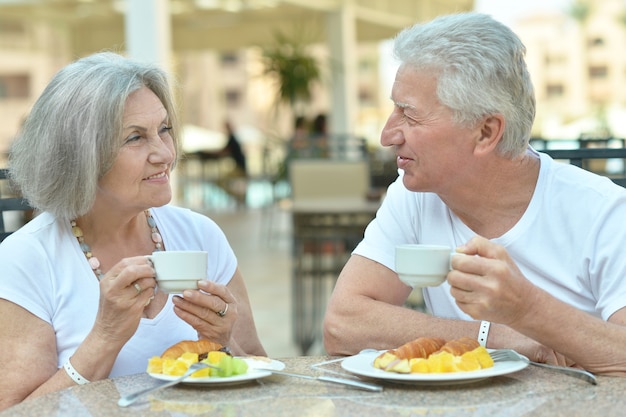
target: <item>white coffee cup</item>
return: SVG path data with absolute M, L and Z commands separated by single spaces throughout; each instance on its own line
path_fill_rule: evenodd
M 173 293 L 180 293 L 187 289 L 197 289 L 197 281 L 202 280 L 207 278 L 208 253 L 205 251 L 157 251 L 147 256 L 153 264 L 156 272 L 156 278 L 159 288 L 166 292 Z
M 454 253 L 450 247 L 441 245 L 413 244 L 402 244 L 395 247 L 395 261 L 396 271 L 400 279 L 405 283 L 413 288 L 418 287 L 437 286 L 444 282 L 448 273 L 451 269 L 450 263 L 451 257 Z

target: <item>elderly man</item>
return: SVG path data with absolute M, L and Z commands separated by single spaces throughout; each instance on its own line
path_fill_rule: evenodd
M 324 344 L 330 354 L 354 354 L 364 348 L 389 349 L 421 336 L 452 338 L 482 334 L 488 348 L 513 348 L 535 361 L 581 367 L 596 373 L 624 375 L 626 371 L 626 261 L 622 247 L 626 240 L 626 191 L 608 179 L 553 160 L 528 146 L 535 110 L 534 91 L 524 60 L 525 47 L 510 29 L 486 15 L 469 13 L 446 16 L 406 29 L 395 39 L 395 53 L 401 62 L 390 94 L 395 107 L 382 132 L 381 144 L 394 147 L 401 175 L 389 188 L 384 203 L 340 275 L 324 320 Z M 441 244 L 471 256 L 453 256 L 446 283 L 424 289 L 424 299 L 431 315 L 402 307 L 412 289 L 400 281 L 394 270 L 394 246 L 404 243 Z

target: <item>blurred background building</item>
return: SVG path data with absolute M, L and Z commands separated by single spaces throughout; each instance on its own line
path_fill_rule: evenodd
M 196 128 L 193 132 L 202 137 L 189 139 L 190 146 L 218 147 L 225 140 L 221 128 L 225 119 L 233 122 L 249 156 L 250 173 L 257 175 L 268 169 L 264 153 L 280 150 L 293 131 L 294 112 L 288 105 L 277 103 L 275 80 L 264 72 L 263 49 L 276 42 L 276 33 L 307 43 L 307 51 L 318 62 L 322 78 L 311 86 L 312 94 L 302 115 L 311 118 L 320 113 L 328 113 L 332 130 L 365 138 L 370 146 L 376 147 L 379 133 L 390 109 L 388 97 L 393 67 L 385 42 L 401 28 L 415 22 L 429 19 L 438 14 L 472 9 L 475 2 L 468 0 L 389 1 L 357 0 L 326 0 L 318 2 L 263 0 L 157 0 L 166 2 L 171 25 L 168 66 L 180 83 L 184 123 Z M 538 109 L 533 135 L 546 138 L 575 138 L 581 135 L 626 136 L 626 55 L 621 53 L 626 42 L 626 6 L 624 0 L 570 0 L 559 10 L 548 13 L 527 14 L 521 19 L 508 22 L 528 46 L 527 60 L 536 86 Z M 125 52 L 129 42 L 125 19 L 131 1 L 141 7 L 140 0 L 0 0 L 0 112 L 4 120 L 0 127 L 0 152 L 4 153 L 29 108 L 55 71 L 77 57 L 104 49 Z M 340 19 L 352 18 L 354 22 L 339 24 L 352 32 L 354 49 L 343 62 L 336 63 L 331 48 L 334 42 L 328 39 L 329 23 L 335 14 Z M 351 83 L 347 91 L 355 96 L 346 98 L 350 121 L 346 123 L 334 120 L 336 97 L 333 71 L 339 64 L 349 66 Z M 198 146 L 198 140 L 210 142 Z
M 560 12 L 534 14 L 516 21 L 513 27 L 527 46 L 527 60 L 536 90 L 537 106 L 537 116 L 534 128 L 534 135 L 548 139 L 570 139 L 580 137 L 626 137 L 626 56 L 623 51 L 626 46 L 626 2 L 622 0 L 597 0 L 593 1 L 573 1 Z
M 136 42 L 153 43 L 165 54 L 156 53 L 178 80 L 182 91 L 181 101 L 184 124 L 208 130 L 208 139 L 218 138 L 224 120 L 231 120 L 250 154 L 251 172 L 258 173 L 263 169 L 260 148 L 268 141 L 282 143 L 293 133 L 293 115 L 289 106 L 276 104 L 275 80 L 264 74 L 263 49 L 275 44 L 277 33 L 306 44 L 307 52 L 317 59 L 321 74 L 320 80 L 312 86 L 312 99 L 307 103 L 305 116 L 312 118 L 319 113 L 333 114 L 329 124 L 335 130 L 376 140 L 386 114 L 388 92 L 380 91 L 379 43 L 409 24 L 429 19 L 439 14 L 472 9 L 472 0 L 397 0 L 383 1 L 361 0 L 323 0 L 315 2 L 292 0 L 0 0 L 0 113 L 4 116 L 0 129 L 0 152 L 4 152 L 32 103 L 52 76 L 59 68 L 78 57 L 104 49 L 139 55 L 149 48 L 133 46 Z M 138 41 L 143 29 L 152 39 Z M 338 104 L 349 111 L 348 115 L 340 114 Z M 350 75 L 348 79 L 337 77 L 337 73 Z

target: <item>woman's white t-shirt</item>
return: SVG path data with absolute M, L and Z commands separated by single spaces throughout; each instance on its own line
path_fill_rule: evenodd
M 56 347 L 59 367 L 71 356 L 93 327 L 98 309 L 99 297 L 99 284 L 72 232 L 69 223 L 57 221 L 51 214 L 44 212 L 36 217 L 0 244 L 0 297 L 15 303 L 51 325 L 56 333 Z M 237 260 L 223 232 L 211 219 L 190 210 L 167 205 L 151 209 L 167 250 L 206 250 L 209 256 L 207 271 L 208 279 L 226 285 L 233 276 L 237 267 Z M 142 318 L 135 334 L 125 345 L 118 356 L 110 375 L 112 377 L 141 372 L 145 372 L 148 357 L 159 355 L 171 345 L 182 340 L 195 340 L 199 337 L 194 329 L 174 314 L 171 294 L 163 310 L 153 319 Z

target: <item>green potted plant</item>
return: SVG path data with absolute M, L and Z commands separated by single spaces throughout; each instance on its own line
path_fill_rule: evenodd
M 298 39 L 291 39 L 282 33 L 276 31 L 274 44 L 263 49 L 263 58 L 265 66 L 264 74 L 274 77 L 278 85 L 277 98 L 277 105 L 281 103 L 289 105 L 294 114 L 294 119 L 303 115 L 306 107 L 311 98 L 311 91 L 313 84 L 321 80 L 321 73 L 319 65 L 315 58 L 308 53 L 306 43 Z

